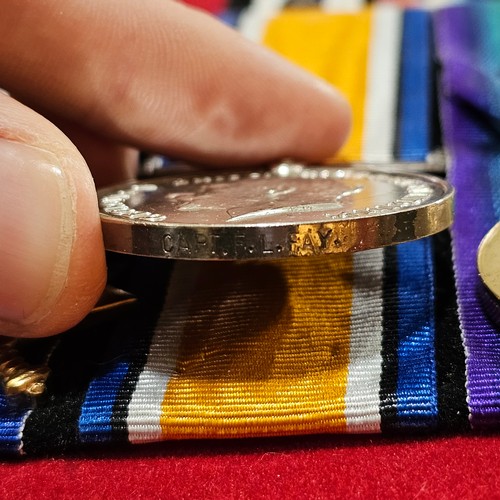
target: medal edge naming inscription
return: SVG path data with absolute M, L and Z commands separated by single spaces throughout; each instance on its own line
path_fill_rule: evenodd
M 453 188 L 445 181 L 428 175 L 407 173 L 388 173 L 356 167 L 321 166 L 317 167 L 297 167 L 293 170 L 268 170 L 192 175 L 174 175 L 154 180 L 131 183 L 100 191 L 99 196 L 103 232 L 106 249 L 117 252 L 174 259 L 217 260 L 269 259 L 284 257 L 321 255 L 365 250 L 410 241 L 434 234 L 449 227 L 452 221 Z M 231 222 L 231 218 L 221 223 L 200 224 L 195 210 L 189 223 L 170 223 L 168 214 L 132 206 L 128 201 L 132 193 L 154 191 L 160 186 L 168 191 L 168 187 L 183 184 L 201 185 L 216 182 L 243 182 L 253 176 L 280 176 L 285 179 L 289 176 L 303 180 L 305 190 L 309 180 L 323 177 L 330 180 L 356 177 L 381 181 L 401 187 L 407 184 L 406 195 L 382 205 L 368 206 L 361 210 L 344 211 L 338 214 L 305 223 L 294 222 L 289 216 L 272 223 L 253 221 L 251 217 L 243 222 L 236 216 L 237 223 Z

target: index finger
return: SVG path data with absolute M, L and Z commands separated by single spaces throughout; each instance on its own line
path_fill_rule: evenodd
M 331 156 L 345 139 L 349 127 L 350 115 L 346 102 L 334 89 L 262 47 L 254 45 L 206 14 L 170 0 L 108 0 L 104 2 L 88 2 L 81 0 L 9 0 L 3 4 L 0 28 L 9 42 L 0 46 L 0 86 L 12 91 L 27 104 L 42 112 L 47 111 L 85 126 L 116 141 L 204 163 L 225 164 L 259 163 L 289 157 L 310 161 L 320 160 Z

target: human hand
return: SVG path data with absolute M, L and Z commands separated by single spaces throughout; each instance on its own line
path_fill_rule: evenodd
M 133 177 L 139 148 L 206 164 L 231 166 L 263 163 L 289 157 L 307 161 L 319 161 L 331 156 L 345 139 L 351 118 L 346 102 L 336 91 L 261 47 L 252 44 L 207 15 L 171 0 L 103 0 L 97 3 L 80 0 L 4 0 L 0 20 L 0 86 L 16 98 L 0 94 L 0 334 L 29 337 L 52 335 L 70 328 L 87 314 L 101 294 L 107 275 L 94 185 L 87 163 L 98 185 Z

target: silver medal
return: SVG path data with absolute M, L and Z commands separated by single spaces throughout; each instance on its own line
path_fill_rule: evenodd
M 307 166 L 291 163 L 283 163 L 272 168 L 259 170 L 188 173 L 176 173 L 147 181 L 133 182 L 98 192 L 105 246 L 108 250 L 139 255 L 177 259 L 218 260 L 245 259 L 266 259 L 360 251 L 409 241 L 431 235 L 448 227 L 452 221 L 453 188 L 443 180 L 428 175 L 380 170 L 368 165 Z

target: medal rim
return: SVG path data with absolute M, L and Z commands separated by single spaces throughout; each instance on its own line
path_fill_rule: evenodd
M 201 224 L 194 222 L 190 224 L 168 223 L 168 221 L 138 220 L 111 215 L 103 211 L 101 200 L 105 197 L 134 185 L 143 185 L 170 181 L 174 178 L 184 177 L 188 178 L 239 175 L 247 176 L 254 172 L 265 173 L 271 169 L 260 169 L 232 171 L 176 173 L 164 177 L 140 181 L 133 181 L 101 190 L 98 194 L 105 248 L 114 252 L 171 259 L 208 260 L 231 260 L 264 259 L 332 254 L 373 249 L 414 240 L 435 234 L 449 227 L 452 223 L 454 190 L 448 182 L 432 175 L 409 172 L 392 168 L 390 172 L 373 164 L 351 164 L 347 165 L 310 165 L 301 168 L 312 170 L 325 169 L 332 171 L 361 174 L 367 177 L 382 175 L 386 178 L 417 180 L 432 186 L 436 193 L 432 201 L 375 215 L 367 208 L 366 216 L 360 213 L 345 219 L 321 220 L 305 223 L 299 223 L 287 220 L 282 223 L 269 223 L 263 222 L 240 224 Z

